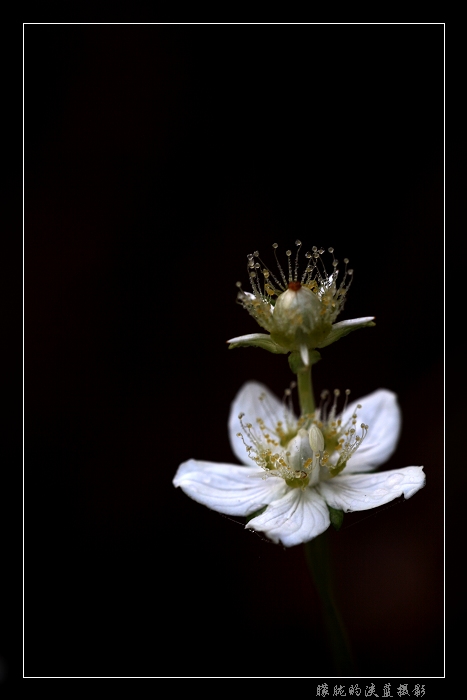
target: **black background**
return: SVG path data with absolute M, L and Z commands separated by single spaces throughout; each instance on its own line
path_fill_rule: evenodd
M 260 330 L 235 300 L 237 279 L 248 290 L 246 255 L 256 250 L 272 264 L 272 242 L 283 252 L 299 237 L 306 248 L 334 246 L 338 259 L 347 256 L 356 272 L 341 319 L 375 315 L 377 327 L 358 331 L 322 351 L 322 360 L 314 369 L 314 390 L 351 388 L 353 399 L 384 386 L 399 393 L 404 427 L 397 450 L 383 469 L 424 464 L 428 485 L 409 501 L 345 517 L 341 532 L 330 531 L 337 595 L 361 677 L 436 677 L 444 674 L 443 267 L 444 239 L 444 25 L 430 25 L 57 25 L 24 26 L 25 224 L 24 248 L 25 384 L 24 672 L 25 676 L 324 677 L 333 673 L 325 644 L 316 594 L 309 580 L 301 545 L 286 550 L 243 528 L 242 518 L 228 518 L 200 506 L 171 485 L 177 466 L 189 457 L 235 463 L 226 434 L 229 405 L 242 383 L 252 378 L 266 383 L 279 397 L 293 378 L 286 359 L 258 349 L 227 350 L 226 339 Z

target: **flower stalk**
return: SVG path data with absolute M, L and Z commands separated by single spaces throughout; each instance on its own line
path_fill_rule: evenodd
M 315 404 L 312 385 L 311 371 L 312 367 L 309 365 L 297 371 L 297 386 L 300 410 L 302 416 L 311 415 L 315 412 Z
M 324 628 L 335 671 L 338 675 L 351 675 L 354 671 L 354 664 L 349 639 L 335 599 L 328 538 L 326 531 L 317 537 L 304 544 L 305 554 L 308 569 L 320 599 Z M 311 364 L 298 368 L 296 373 L 299 402 L 301 416 L 312 415 L 315 410 L 315 404 L 311 373 Z
M 321 602 L 321 608 L 325 632 L 333 663 L 335 673 L 342 676 L 355 674 L 354 662 L 346 629 L 335 600 L 328 539 L 326 531 L 319 536 L 304 544 L 306 562 Z

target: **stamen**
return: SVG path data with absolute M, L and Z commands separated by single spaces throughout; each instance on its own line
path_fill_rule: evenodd
M 241 438 L 249 458 L 264 470 L 263 478 L 278 476 L 284 479 L 291 488 L 304 488 L 315 485 L 319 479 L 328 479 L 337 476 L 345 467 L 348 461 L 362 443 L 370 427 L 362 421 L 357 429 L 358 413 L 362 406 L 358 404 L 350 417 L 343 424 L 342 413 L 337 414 L 337 406 L 340 393 L 339 389 L 334 389 L 332 404 L 330 405 L 330 393 L 327 389 L 321 393 L 321 404 L 314 414 L 307 416 L 306 432 L 303 418 L 297 419 L 293 411 L 292 394 L 297 382 L 292 382 L 284 392 L 283 401 L 283 420 L 277 418 L 277 409 L 269 403 L 269 395 L 263 393 L 258 398 L 263 404 L 265 418 L 249 416 L 255 423 L 246 422 L 244 412 L 238 415 L 242 431 L 236 434 Z M 302 448 L 297 452 L 298 446 L 304 438 L 309 441 L 310 455 L 305 459 L 298 458 Z M 345 390 L 344 411 L 346 410 L 350 389 Z
M 346 389 L 345 392 L 345 399 L 343 408 L 342 412 L 344 413 L 347 407 L 348 402 L 348 398 L 351 392 L 351 390 L 350 389 Z
M 270 413 L 270 420 L 266 422 L 263 418 L 257 417 L 254 424 L 245 421 L 245 414 L 241 412 L 238 416 L 242 431 L 236 434 L 242 441 L 248 456 L 265 471 L 263 478 L 278 476 L 286 480 L 290 487 L 307 488 L 314 469 L 314 479 L 318 478 L 315 466 L 320 464 L 321 452 L 298 463 L 297 458 L 296 446 L 290 451 L 294 439 L 307 439 L 307 432 L 298 438 L 299 429 L 297 420 L 292 412 L 291 397 L 292 391 L 296 386 L 296 382 L 292 382 L 290 386 L 284 393 L 284 420 L 273 419 L 272 406 L 268 406 L 268 395 L 262 394 L 257 398 L 264 403 L 266 413 Z M 320 434 L 317 428 L 314 429 Z
M 284 393 L 283 402 L 286 408 L 285 415 L 287 415 L 288 410 L 293 416 L 294 410 L 292 394 L 293 390 L 297 387 L 297 381 L 292 381 L 289 386 L 289 388 L 285 389 Z
M 292 253 L 292 251 L 291 250 L 287 250 L 286 253 L 288 260 L 287 259 L 288 265 L 288 272 L 289 276 L 288 277 L 288 281 L 289 283 L 293 281 L 292 278 L 292 271 L 290 257 Z
M 284 274 L 281 266 L 278 260 L 277 256 L 277 252 L 278 244 L 274 242 L 273 246 L 274 254 L 276 261 L 281 277 L 285 288 L 287 285 L 287 281 Z M 279 285 L 281 287 L 280 282 Z
M 255 299 L 244 293 L 238 283 L 239 292 L 237 296 L 238 301 L 244 306 L 260 325 L 271 333 L 275 324 L 271 312 L 278 297 L 289 288 L 298 291 L 292 285 L 298 285 L 305 286 L 316 294 L 322 303 L 322 311 L 323 321 L 332 323 L 343 308 L 344 302 L 353 277 L 353 270 L 347 269 L 348 259 L 344 258 L 345 269 L 343 278 L 338 286 L 337 280 L 339 273 L 337 268 L 338 262 L 334 256 L 334 248 L 330 247 L 328 251 L 332 256 L 333 273 L 329 274 L 326 268 L 323 257 L 325 250 L 314 245 L 305 255 L 306 263 L 304 271 L 300 276 L 299 258 L 303 243 L 298 238 L 295 242 L 297 248 L 292 265 L 292 250 L 286 250 L 287 262 L 287 276 L 277 257 L 278 243 L 272 245 L 277 268 L 277 276 L 263 261 L 259 255 L 259 250 L 247 255 L 247 266 L 248 274 Z M 260 272 L 264 278 L 261 282 Z
M 301 241 L 297 239 L 294 244 L 298 246 L 295 260 L 294 281 L 297 282 L 298 278 L 298 261 L 299 253 L 301 249 L 302 245 Z
M 327 389 L 322 392 L 320 405 L 315 412 L 314 422 L 323 433 L 325 440 L 325 449 L 321 462 L 322 466 L 331 461 L 327 466 L 329 473 L 327 478 L 335 476 L 343 470 L 347 462 L 361 444 L 368 431 L 368 425 L 361 423 L 360 428 L 361 433 L 357 434 L 357 412 L 362 406 L 358 404 L 355 411 L 345 423 L 342 422 L 342 416 L 347 408 L 348 398 L 351 393 L 349 389 L 345 390 L 344 408 L 339 413 L 337 408 L 340 391 L 336 388 L 333 393 L 334 399 L 330 407 L 330 393 Z M 322 472 L 321 478 L 326 478 L 326 473 Z

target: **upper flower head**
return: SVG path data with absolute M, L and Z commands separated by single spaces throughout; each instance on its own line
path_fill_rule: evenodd
M 335 319 L 342 310 L 354 271 L 348 268 L 348 259 L 344 258 L 344 273 L 339 283 L 338 261 L 334 258 L 334 248 L 327 248 L 332 257 L 330 271 L 326 269 L 323 257 L 325 251 L 314 246 L 310 252 L 305 253 L 306 264 L 303 271 L 299 272 L 299 254 L 303 243 L 297 239 L 295 259 L 292 265 L 292 251 L 287 249 L 287 273 L 281 266 L 277 258 L 277 244 L 273 244 L 278 271 L 274 273 L 261 261 L 258 250 L 248 256 L 248 273 L 253 292 L 245 292 L 239 281 L 237 300 L 270 335 L 258 333 L 236 337 L 229 340 L 230 348 L 245 346 L 258 346 L 275 353 L 299 352 L 305 365 L 311 364 L 309 351 L 327 346 L 357 328 L 375 325 L 371 316 L 335 323 Z
M 318 347 L 331 332 L 333 323 L 343 307 L 346 294 L 351 282 L 353 270 L 347 269 L 348 259 L 344 259 L 345 273 L 338 285 L 338 262 L 334 256 L 334 249 L 329 247 L 328 252 L 332 254 L 332 270 L 328 273 L 322 256 L 325 251 L 314 246 L 311 252 L 305 253 L 306 265 L 302 273 L 299 272 L 299 255 L 302 245 L 298 239 L 295 243 L 297 247 L 293 266 L 291 261 L 292 251 L 287 249 L 287 275 L 277 259 L 277 244 L 273 244 L 278 271 L 275 275 L 260 259 L 258 251 L 248 255 L 248 271 L 253 293 L 244 293 L 239 282 L 238 300 L 265 330 L 270 332 L 273 341 L 287 350 L 300 350 L 303 346 L 312 349 Z
M 389 458 L 396 447 L 400 429 L 400 412 L 395 394 L 382 388 L 356 402 L 345 403 L 342 412 L 337 410 L 338 393 L 334 393 L 333 403 L 324 395 L 320 408 L 311 415 L 297 418 L 290 405 L 280 401 L 258 382 L 249 382 L 241 389 L 232 405 L 229 421 L 229 432 L 233 452 L 244 466 L 206 462 L 191 459 L 179 466 L 173 483 L 195 500 L 221 513 L 251 517 L 246 527 L 265 533 L 271 540 L 291 546 L 313 539 L 330 525 L 330 508 L 346 512 L 367 509 L 382 505 L 402 495 L 409 498 L 425 484 L 424 467 L 414 466 L 373 474 L 368 473 Z

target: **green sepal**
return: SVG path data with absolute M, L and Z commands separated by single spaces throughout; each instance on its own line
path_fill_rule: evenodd
M 286 354 L 290 351 L 274 342 L 268 334 L 256 333 L 233 338 L 228 341 L 230 350 L 239 347 L 259 347 L 275 354 Z
M 306 368 L 302 361 L 300 352 L 296 351 L 292 351 L 288 359 L 290 368 L 294 374 L 298 374 L 298 373 Z M 309 356 L 310 366 L 316 364 L 321 358 L 320 353 L 316 350 L 309 351 Z
M 355 319 L 351 321 L 345 321 L 334 324 L 330 332 L 325 339 L 325 340 L 319 343 L 318 347 L 323 348 L 333 343 L 357 329 L 368 327 L 372 327 L 376 325 L 373 320 Z
M 333 508 L 327 504 L 329 512 L 331 523 L 338 532 L 342 524 L 344 515 L 343 511 L 339 510 Z
M 249 521 L 265 512 L 266 508 L 267 510 L 267 505 L 266 505 L 248 516 L 246 516 L 246 522 L 248 523 Z

